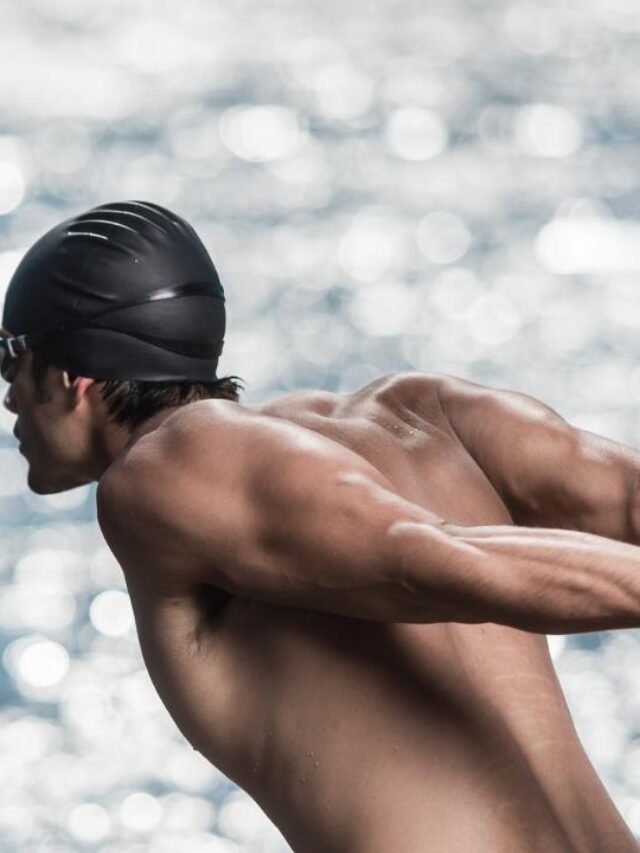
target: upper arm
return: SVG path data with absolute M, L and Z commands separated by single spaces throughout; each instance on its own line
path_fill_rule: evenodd
M 126 572 L 142 572 L 171 591 L 206 581 L 239 596 L 369 618 L 384 618 L 386 586 L 393 571 L 393 543 L 388 531 L 397 520 L 435 522 L 437 517 L 398 495 L 388 480 L 362 458 L 341 445 L 293 425 L 267 418 L 235 422 L 232 434 L 220 452 L 212 450 L 213 442 L 189 434 L 156 436 L 156 446 L 134 455 L 101 484 L 99 492 L 99 520 L 108 542 Z
M 594 433 L 573 427 L 559 413 L 540 401 L 524 393 L 487 387 L 450 375 L 441 375 L 438 390 L 443 409 L 460 440 L 498 491 L 517 525 L 574 529 L 624 541 L 634 541 L 636 527 L 633 520 L 634 499 L 640 468 L 640 452 Z

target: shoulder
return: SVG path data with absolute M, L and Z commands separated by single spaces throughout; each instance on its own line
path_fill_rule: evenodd
M 443 400 L 450 385 L 456 381 L 457 377 L 448 374 L 417 370 L 413 371 L 409 370 L 388 374 L 377 379 L 362 390 L 362 394 L 402 416 L 417 416 L 421 423 L 426 422 L 433 426 L 447 418 Z
M 227 442 L 232 435 L 239 435 L 239 426 L 244 419 L 240 411 L 235 405 L 223 400 L 202 400 L 184 406 L 174 411 L 153 430 L 145 433 L 127 446 L 114 461 L 100 481 L 100 485 L 139 472 L 141 468 L 157 466 L 164 467 L 177 461 L 177 455 L 201 450 L 204 442 L 213 450 L 222 442 Z
M 245 506 L 253 494 L 276 481 L 278 471 L 286 471 L 311 456 L 347 451 L 319 434 L 282 419 L 272 417 L 230 404 L 220 406 L 218 401 L 201 401 L 173 414 L 152 432 L 145 434 L 118 457 L 101 478 L 96 494 L 98 521 L 105 534 L 119 535 L 135 515 L 137 532 L 186 529 L 187 524 L 196 525 L 203 513 L 211 520 L 215 506 L 215 518 L 222 524 L 231 518 L 245 516 Z
M 484 386 L 453 374 L 431 371 L 403 371 L 390 375 L 387 379 L 387 384 L 383 385 L 381 389 L 413 391 L 423 393 L 430 393 L 435 395 L 460 387 L 473 387 L 480 389 L 490 390 L 489 386 Z
M 446 412 L 454 419 L 466 418 L 476 420 L 482 419 L 486 422 L 501 422 L 505 419 L 516 418 L 524 425 L 530 423 L 543 424 L 548 427 L 569 434 L 571 431 L 569 423 L 553 408 L 541 400 L 527 393 L 513 389 L 488 385 L 460 377 L 442 373 L 438 389 L 439 398 Z
M 297 478 L 327 460 L 350 467 L 372 468 L 365 460 L 346 447 L 320 433 L 280 417 L 274 417 L 233 405 L 219 406 L 217 401 L 202 401 L 166 419 L 159 428 L 143 436 L 114 462 L 100 480 L 97 492 L 99 522 L 115 514 L 127 518 L 127 509 L 174 516 L 199 501 L 210 506 L 217 498 L 228 507 L 235 497 L 271 491 L 279 483 Z
M 101 477 L 97 487 L 96 498 L 98 520 L 104 533 L 108 529 L 115 531 L 135 512 L 138 529 L 148 520 L 156 523 L 164 516 L 179 513 L 180 492 L 186 479 L 191 489 L 196 489 L 200 480 L 211 476 L 214 467 L 218 474 L 211 482 L 212 486 L 220 480 L 223 472 L 221 462 L 232 465 L 241 430 L 236 427 L 242 419 L 224 406 L 215 405 L 218 401 L 207 401 L 187 405 L 171 414 L 154 430 L 143 435 L 123 450 Z
M 98 507 L 105 509 L 112 504 L 120 505 L 143 490 L 150 491 L 161 481 L 167 486 L 172 482 L 178 473 L 196 475 L 214 460 L 228 460 L 244 431 L 242 427 L 244 419 L 238 411 L 232 411 L 224 405 L 217 405 L 226 401 L 205 400 L 190 404 L 172 413 L 152 431 L 144 434 L 125 448 L 104 473 L 99 482 L 97 490 Z
M 273 530 L 286 530 L 302 512 L 314 512 L 319 500 L 336 501 L 340 483 L 367 483 L 387 486 L 381 474 L 361 457 L 323 435 L 287 421 L 238 410 L 238 415 L 223 413 L 218 418 L 203 407 L 197 417 L 167 419 L 162 428 L 143 437 L 107 471 L 99 483 L 97 497 L 98 519 L 105 539 L 126 573 L 141 573 L 150 578 L 161 578 L 179 586 L 206 578 L 225 589 L 233 586 L 236 573 L 260 562 L 264 541 L 273 535 Z
M 419 370 L 408 370 L 383 375 L 375 380 L 363 389 L 378 397 L 391 397 L 395 395 L 404 395 L 408 396 L 417 395 L 437 395 L 441 388 L 445 387 L 451 382 L 455 383 L 459 377 L 450 374 Z
M 181 584 L 196 577 L 201 563 L 231 558 L 235 548 L 234 544 L 250 534 L 250 507 L 247 497 L 244 456 L 255 428 L 239 410 L 233 413 L 224 406 L 194 406 L 188 412 L 168 418 L 154 431 L 144 435 L 119 456 L 99 481 L 96 496 L 97 519 L 105 539 L 126 573 L 141 572 L 150 577 L 173 577 Z

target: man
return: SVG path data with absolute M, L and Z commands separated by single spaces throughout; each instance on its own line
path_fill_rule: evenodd
M 119 202 L 96 208 L 50 230 L 26 255 L 9 284 L 4 311 L 3 374 L 10 384 L 4 404 L 17 415 L 16 432 L 29 465 L 29 486 L 37 493 L 53 493 L 97 480 L 98 520 L 125 574 L 145 663 L 164 703 L 189 743 L 256 799 L 298 853 L 562 853 L 639 850 L 578 741 L 543 635 L 640 626 L 640 453 L 570 425 L 549 407 L 524 394 L 489 388 L 448 375 L 413 372 L 384 376 L 352 394 L 299 392 L 256 406 L 240 405 L 234 381 L 215 377 L 225 326 L 223 293 L 211 260 L 189 224 L 164 208 L 144 202 Z

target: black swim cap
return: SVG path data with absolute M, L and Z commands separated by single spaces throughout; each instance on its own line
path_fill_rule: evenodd
M 168 381 L 213 381 L 224 342 L 225 318 L 224 292 L 212 260 L 193 228 L 182 218 L 159 205 L 138 201 L 123 201 L 98 206 L 51 229 L 28 250 L 9 283 L 4 304 L 3 326 L 15 336 L 26 335 L 52 364 L 71 373 L 101 379 Z

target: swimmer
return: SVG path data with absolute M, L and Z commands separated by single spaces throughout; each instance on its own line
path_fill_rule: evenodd
M 237 378 L 216 376 L 225 333 L 225 295 L 210 257 L 191 226 L 172 212 L 149 202 L 128 201 L 102 205 L 55 226 L 27 252 L 7 287 L 0 349 L 6 396 L 34 493 L 51 494 L 96 481 L 99 526 L 125 575 L 145 664 L 163 703 L 190 744 L 256 800 L 298 853 L 626 853 L 640 849 L 581 746 L 552 664 L 545 635 L 640 627 L 640 452 L 571 425 L 550 407 L 526 394 L 484 386 L 449 374 L 414 371 L 385 375 L 352 393 L 300 390 L 251 407 L 240 402 Z

